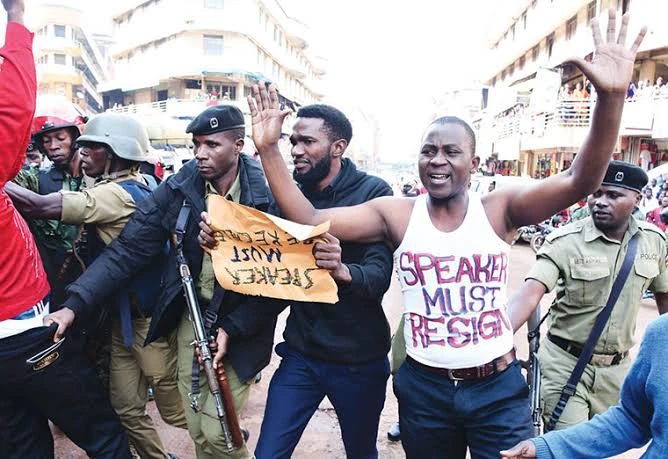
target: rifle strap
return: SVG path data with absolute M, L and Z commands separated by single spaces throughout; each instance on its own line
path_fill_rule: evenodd
M 629 242 L 626 254 L 619 272 L 614 282 L 608 299 L 604 308 L 597 317 L 594 325 L 579 357 L 576 365 L 566 384 L 562 390 L 560 398 L 552 413 L 550 418 L 545 428 L 546 432 L 554 429 L 570 397 L 576 393 L 576 388 L 586 367 L 594 353 L 594 349 L 607 323 L 633 265 L 635 258 L 639 236 L 639 232 L 633 236 Z
M 216 281 L 213 295 L 205 311 L 204 318 L 204 327 L 205 337 L 211 333 L 211 329 L 218 319 L 218 313 L 226 292 Z M 186 228 L 190 213 L 190 204 L 184 199 L 183 204 L 178 216 L 175 229 L 176 239 L 177 256 L 185 259 L 183 252 L 183 243 L 185 236 Z M 193 402 L 192 406 L 195 411 L 200 411 L 196 403 L 197 395 L 201 393 L 200 378 L 200 365 L 195 355 L 193 355 L 193 359 L 191 375 L 191 390 L 190 395 Z
M 176 243 L 177 255 L 181 256 L 183 253 L 183 242 L 185 237 L 186 227 L 189 217 L 191 205 L 184 199 L 181 209 L 177 218 L 175 229 L 176 239 Z

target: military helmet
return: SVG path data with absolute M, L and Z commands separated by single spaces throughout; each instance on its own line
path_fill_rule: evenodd
M 141 162 L 149 160 L 149 155 L 150 143 L 146 130 L 138 120 L 128 115 L 113 113 L 102 113 L 91 118 L 86 127 L 86 133 L 77 139 L 80 142 L 96 142 L 106 145 L 116 156 L 130 161 Z

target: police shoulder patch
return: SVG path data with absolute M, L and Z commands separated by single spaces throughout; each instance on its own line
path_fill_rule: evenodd
M 581 232 L 584 227 L 584 220 L 580 220 L 561 227 L 553 231 L 546 237 L 546 241 L 552 242 L 555 240 L 568 235 L 577 233 Z

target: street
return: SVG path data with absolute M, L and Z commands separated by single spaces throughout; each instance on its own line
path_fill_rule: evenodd
M 330 403 L 325 399 L 309 424 L 294 454 L 293 458 L 302 459 L 315 457 L 326 458 L 346 458 L 335 413 Z M 250 400 L 245 411 L 241 417 L 241 424 L 251 431 L 249 446 L 253 451 L 259 433 L 267 390 L 272 375 L 279 363 L 278 357 L 274 354 L 270 366 L 263 371 L 261 382 L 252 390 Z M 387 438 L 386 433 L 391 424 L 398 419 L 397 402 L 393 394 L 390 380 L 387 387 L 387 398 L 380 422 L 378 437 L 379 456 L 384 459 L 403 458 L 404 454 L 400 444 L 391 442 Z M 182 459 L 195 458 L 194 449 L 187 432 L 165 425 L 159 417 L 155 405 L 151 402 L 149 411 L 158 426 L 160 435 L 168 450 Z M 512 292 L 520 285 L 534 260 L 534 252 L 526 245 L 517 245 L 512 249 L 510 264 L 510 288 Z M 393 282 L 384 299 L 384 307 L 392 330 L 396 329 L 401 313 L 401 295 L 397 281 Z M 648 323 L 657 316 L 655 304 L 650 300 L 645 300 L 642 305 L 637 323 L 636 342 L 639 342 Z M 56 434 L 56 458 L 78 459 L 86 457 L 84 453 L 76 448 L 61 434 Z M 524 359 L 527 355 L 526 326 L 516 334 L 515 341 L 519 356 Z M 275 342 L 280 342 L 287 315 L 287 310 L 279 318 Z M 550 295 L 543 300 L 542 307 L 545 312 L 554 296 Z M 641 452 L 635 451 L 619 457 L 625 458 L 638 458 Z M 633 357 L 637 352 L 637 344 L 632 351 Z

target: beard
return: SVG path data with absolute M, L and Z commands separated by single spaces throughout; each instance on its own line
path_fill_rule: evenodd
M 293 172 L 293 179 L 304 187 L 311 189 L 316 187 L 321 181 L 327 177 L 330 172 L 332 159 L 330 155 L 326 155 L 312 167 L 309 171 L 299 174 L 296 169 Z

